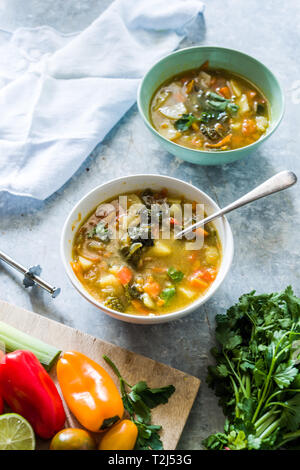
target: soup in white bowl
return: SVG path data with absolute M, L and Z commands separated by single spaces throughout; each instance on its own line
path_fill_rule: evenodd
M 155 175 L 137 175 L 114 180 L 96 188 L 81 200 L 72 211 L 67 220 L 63 231 L 61 248 L 63 260 L 68 274 L 73 284 L 85 298 L 110 315 L 119 319 L 137 323 L 156 323 L 178 318 L 188 313 L 206 301 L 216 290 L 229 270 L 233 252 L 233 243 L 231 231 L 227 220 L 223 218 L 207 225 L 190 239 L 174 239 L 174 235 L 192 222 L 218 209 L 217 205 L 204 193 L 190 184 L 170 177 Z

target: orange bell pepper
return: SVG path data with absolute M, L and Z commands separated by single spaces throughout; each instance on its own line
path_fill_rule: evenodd
M 208 287 L 209 284 L 201 278 L 203 278 L 203 271 L 199 270 L 196 270 L 191 276 L 189 280 L 191 286 L 198 289 L 202 290 Z
M 221 88 L 220 88 L 219 92 L 227 99 L 230 99 L 231 97 L 230 89 L 226 86 L 225 86 Z
M 84 277 L 83 276 L 83 272 L 81 264 L 78 262 L 70 262 L 72 268 L 74 273 L 80 281 L 83 281 Z
M 192 277 L 190 280 L 190 285 L 195 288 L 202 290 L 207 288 L 209 284 L 201 279 L 197 278 L 198 277 Z
M 142 302 L 139 300 L 134 300 L 136 299 L 132 300 L 131 299 L 131 303 L 134 307 L 137 310 L 141 313 L 147 315 L 145 314 L 149 314 L 149 309 L 148 311 L 145 307 L 144 309 Z
M 127 285 L 131 280 L 133 275 L 131 270 L 126 266 L 124 266 L 118 271 L 117 276 L 122 284 L 123 285 Z
M 213 148 L 219 148 L 230 143 L 232 138 L 232 134 L 229 134 L 226 136 L 221 140 L 217 143 L 216 144 L 212 144 L 206 143 L 206 147 Z
M 137 439 L 138 434 L 138 430 L 136 424 L 130 420 L 125 419 L 120 422 L 107 431 L 101 440 L 99 446 L 99 450 L 133 450 Z
M 187 94 L 191 93 L 191 90 L 192 92 L 194 86 L 194 82 L 195 82 L 193 78 L 191 81 L 189 81 L 186 87 L 186 92 Z
M 123 417 L 124 409 L 122 400 L 119 392 L 114 382 L 106 370 L 94 361 L 83 354 L 75 351 L 64 352 L 57 364 L 57 376 L 65 401 L 70 409 L 82 426 L 89 430 L 94 432 L 103 431 L 107 429 Z
M 244 136 L 251 136 L 257 130 L 256 123 L 254 119 L 246 119 L 243 121 L 242 128 L 242 132 Z
M 143 286 L 145 292 L 149 294 L 152 298 L 157 298 L 161 291 L 161 287 L 159 283 L 155 281 L 153 281 L 145 284 L 144 287 Z
M 196 229 L 195 230 L 196 235 L 205 237 L 208 236 L 209 233 L 202 227 L 199 227 Z
M 209 268 L 206 270 L 204 270 L 203 269 L 201 278 L 206 281 L 211 282 L 215 279 L 217 275 L 217 271 L 215 269 Z

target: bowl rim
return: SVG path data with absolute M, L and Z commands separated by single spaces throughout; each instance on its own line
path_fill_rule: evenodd
M 262 143 L 272 135 L 278 127 L 282 120 L 285 112 L 285 99 L 282 87 L 279 81 L 272 71 L 262 62 L 250 55 L 237 49 L 222 47 L 223 46 L 205 45 L 193 46 L 180 49 L 167 54 L 153 64 L 143 77 L 137 91 L 137 107 L 142 118 L 149 129 L 156 135 L 164 141 L 179 148 L 182 148 L 196 155 L 202 154 L 202 156 L 206 156 L 219 154 L 226 155 L 250 149 Z M 148 75 L 152 72 L 154 68 L 158 66 L 172 56 L 179 56 L 196 49 L 200 49 L 213 50 L 217 49 L 225 52 L 234 53 L 245 57 L 249 61 L 258 65 L 267 70 L 279 89 L 280 101 L 280 116 L 274 122 L 273 128 L 268 132 L 263 135 L 256 141 L 246 146 L 234 149 L 226 150 L 221 152 L 216 150 L 202 150 L 194 149 L 180 145 L 168 139 L 158 132 L 151 124 L 143 111 L 141 103 L 141 94 L 144 83 Z
M 223 225 L 224 235 L 224 243 L 222 243 L 223 253 L 221 264 L 223 268 L 222 276 L 214 281 L 205 295 L 197 299 L 186 307 L 179 310 L 162 315 L 153 316 L 136 315 L 117 312 L 105 306 L 99 302 L 84 288 L 71 269 L 70 265 L 67 258 L 67 246 L 68 242 L 67 231 L 73 224 L 76 219 L 81 206 L 85 201 L 88 198 L 94 193 L 105 190 L 105 187 L 112 184 L 120 185 L 124 182 L 132 178 L 143 178 L 147 177 L 154 178 L 159 178 L 165 180 L 166 186 L 168 181 L 183 183 L 202 196 L 208 201 L 208 205 L 217 211 L 219 208 L 218 204 L 203 191 L 192 184 L 180 179 L 165 175 L 155 174 L 135 174 L 111 179 L 102 184 L 95 187 L 81 198 L 70 211 L 66 219 L 61 233 L 60 246 L 60 253 L 63 264 L 68 277 L 75 289 L 87 300 L 102 311 L 112 317 L 127 322 L 139 324 L 151 324 L 168 322 L 182 317 L 192 312 L 206 302 L 218 289 L 225 279 L 231 267 L 234 251 L 234 242 L 232 232 L 226 216 L 220 217 Z M 77 230 L 73 230 L 75 235 Z M 227 263 L 224 265 L 225 258 Z M 116 196 L 119 191 L 116 190 Z M 226 259 L 225 257 L 225 249 L 226 250 Z

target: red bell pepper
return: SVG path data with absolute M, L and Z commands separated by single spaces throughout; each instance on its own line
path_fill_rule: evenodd
M 52 437 L 60 430 L 64 427 L 65 419 L 65 414 L 62 401 L 54 383 L 46 371 L 32 352 L 23 350 L 18 350 L 5 355 L 0 362 L 0 388 L 3 399 L 13 411 L 19 414 L 28 420 L 37 434 L 44 439 L 48 439 Z
M 4 409 L 4 405 L 3 400 L 0 394 L 0 416 L 3 413 Z M 5 354 L 4 352 L 0 350 L 0 362 L 1 360 Z

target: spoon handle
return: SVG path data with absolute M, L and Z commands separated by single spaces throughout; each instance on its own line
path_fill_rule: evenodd
M 227 206 L 202 220 L 194 224 L 180 232 L 176 234 L 175 238 L 180 238 L 195 229 L 200 227 L 213 220 L 247 204 L 264 197 L 288 188 L 295 184 L 297 181 L 297 177 L 292 171 L 286 170 L 278 173 L 260 185 L 255 188 L 251 191 Z

